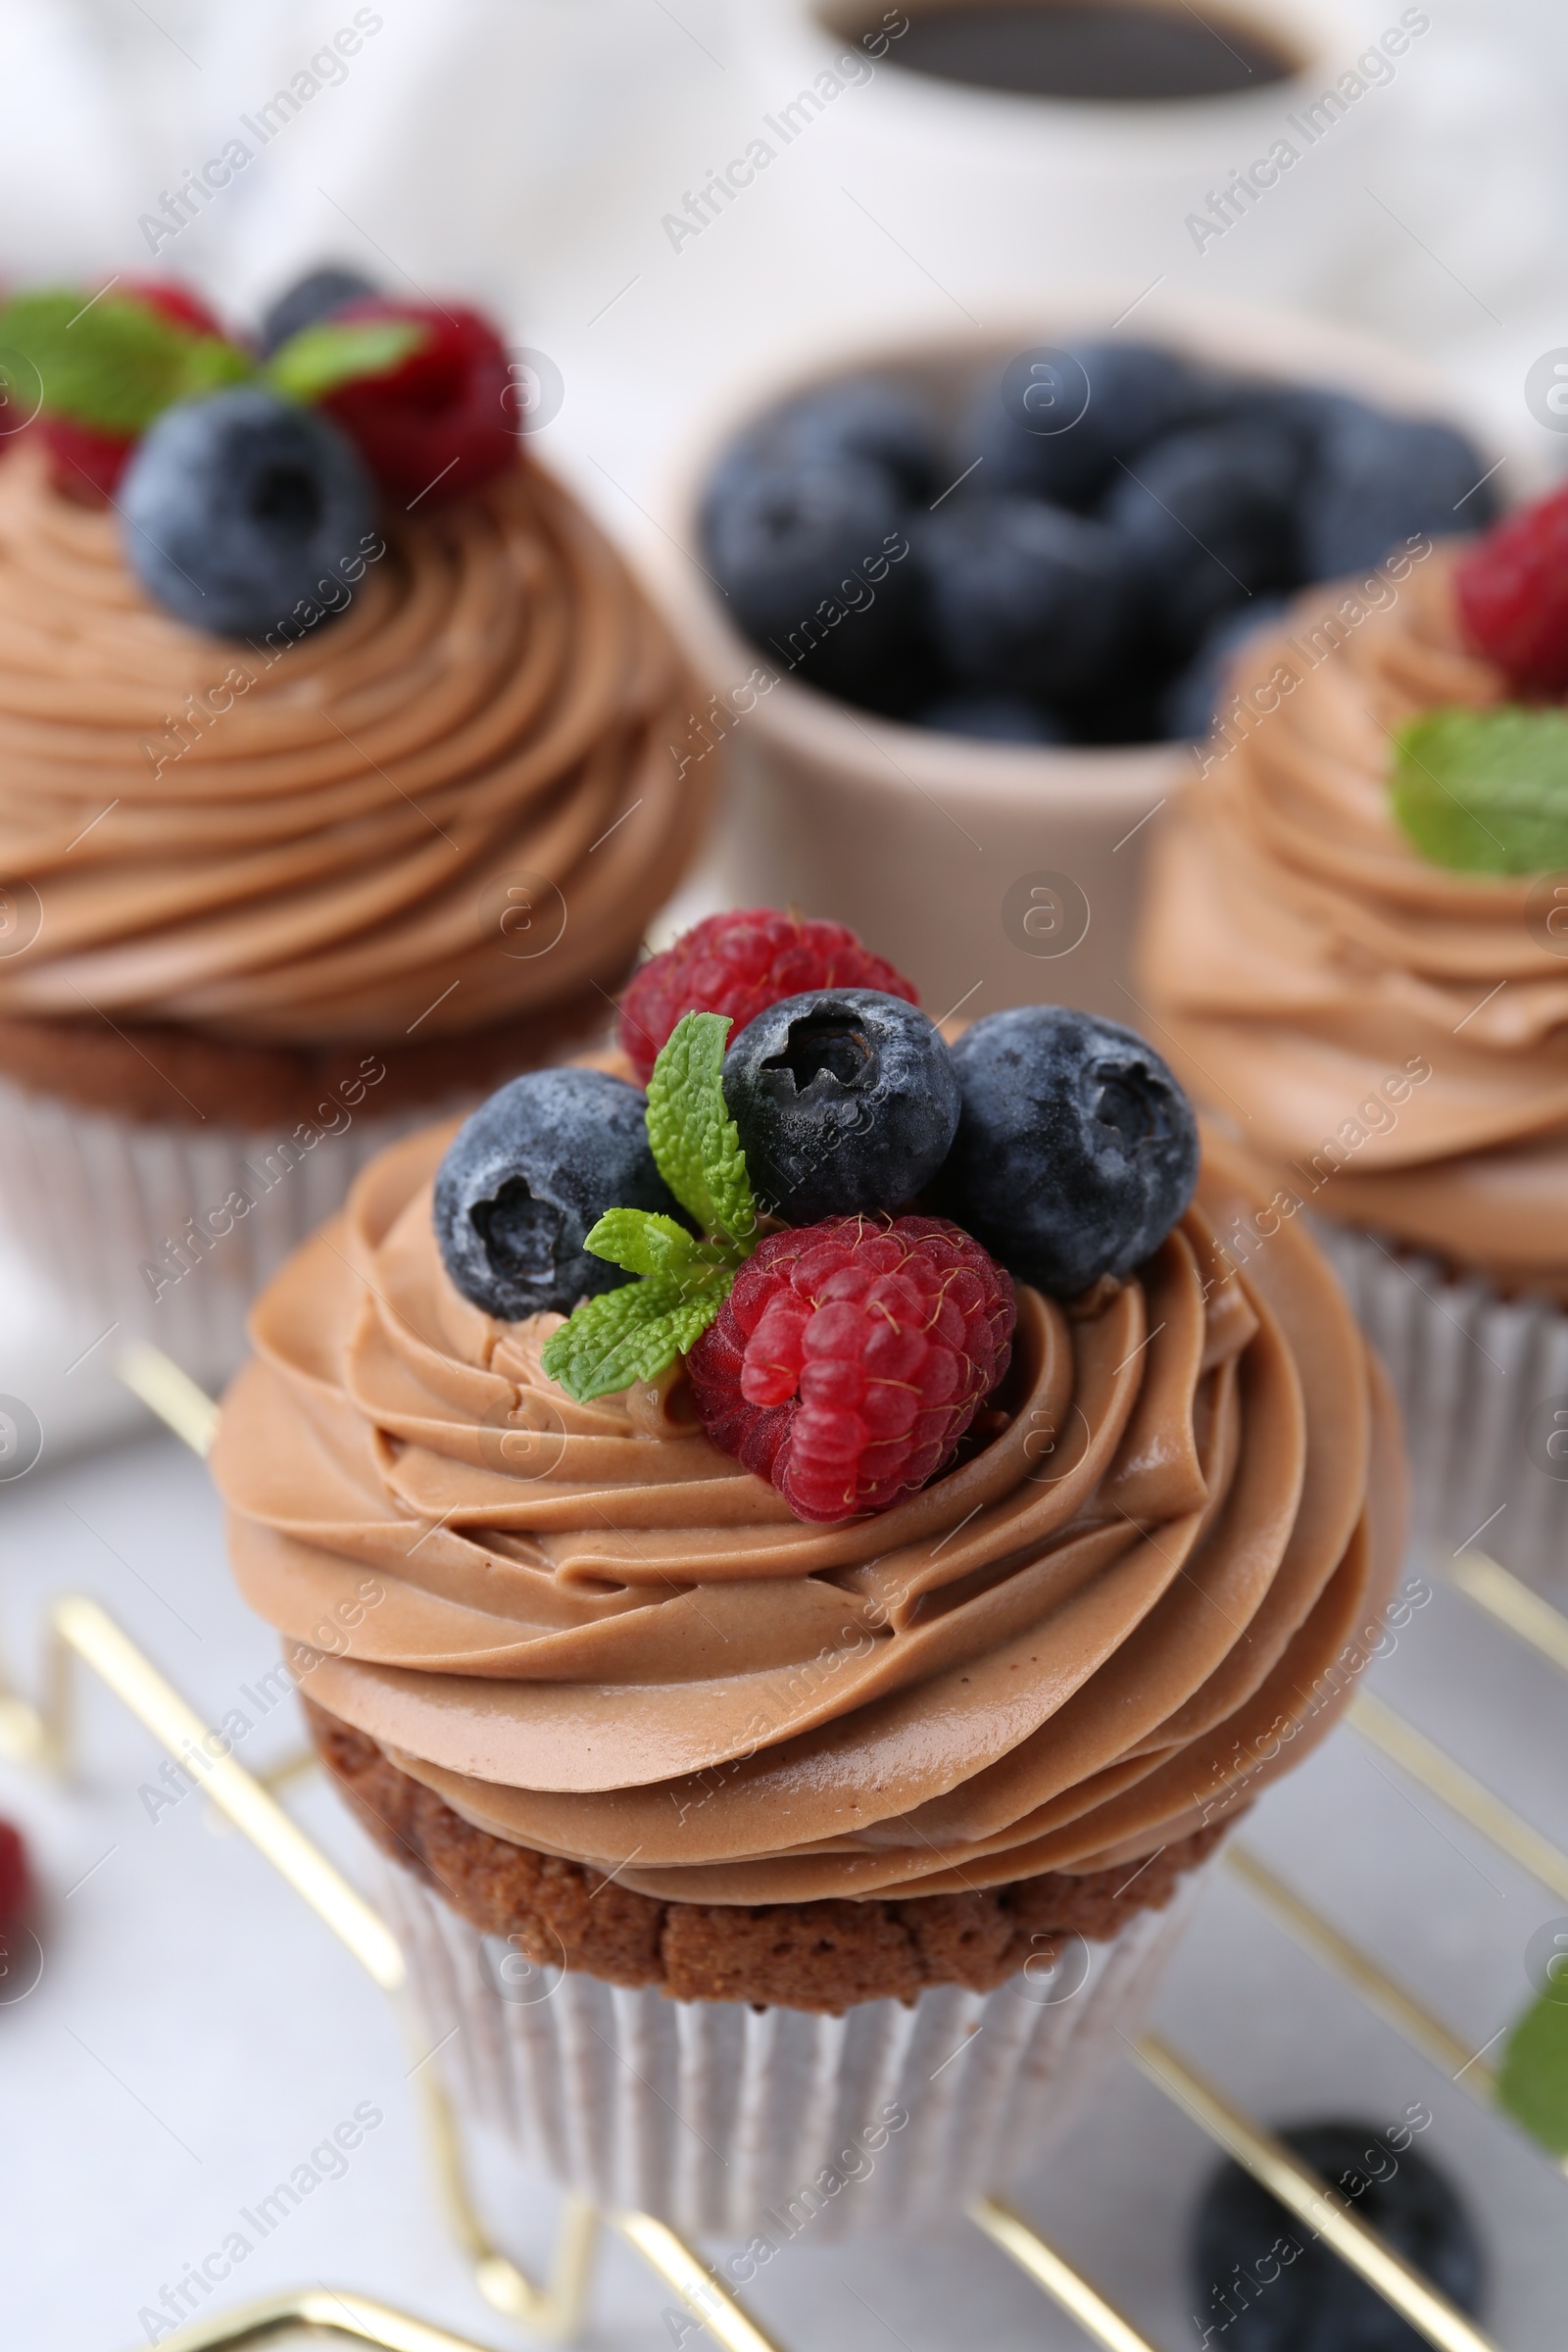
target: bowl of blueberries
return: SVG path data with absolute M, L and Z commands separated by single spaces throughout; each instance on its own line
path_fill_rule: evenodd
M 1131 1017 L 1125 954 L 1147 844 L 1200 757 L 1238 647 L 1298 601 L 1386 563 L 1495 518 L 1497 458 L 1425 368 L 1352 329 L 1185 298 L 1164 303 L 1083 302 L 1022 331 L 978 330 L 841 357 L 743 404 L 684 461 L 672 497 L 669 539 L 698 558 L 666 574 L 670 602 L 711 692 L 670 753 L 678 769 L 723 758 L 734 789 L 729 880 L 760 901 L 808 905 L 886 942 L 932 1004 L 1067 1001 L 1117 1018 Z

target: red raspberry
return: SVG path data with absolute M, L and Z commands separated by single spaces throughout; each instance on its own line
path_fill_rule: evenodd
M 871 988 L 918 1004 L 916 988 L 884 960 L 868 952 L 851 930 L 829 921 L 806 920 L 767 907 L 715 914 L 705 919 L 638 970 L 621 1000 L 620 1043 L 645 1086 L 658 1054 L 682 1016 L 691 1011 L 712 1011 L 733 1017 L 732 1039 L 760 1012 L 789 996 L 829 987 Z
M 64 416 L 40 417 L 38 428 L 50 453 L 52 481 L 59 491 L 86 505 L 111 499 L 137 441 L 137 435 L 111 433 Z M 119 280 L 114 289 L 114 299 L 135 300 L 173 322 L 199 335 L 223 336 L 225 329 L 204 301 L 190 289 L 177 283 L 135 278 Z
M 84 505 L 100 506 L 112 497 L 137 441 L 135 436 L 112 434 L 64 416 L 42 416 L 36 425 L 48 450 L 52 486 L 65 496 Z
M 1476 542 L 1457 564 L 1454 585 L 1460 619 L 1472 648 L 1501 666 L 1513 688 L 1529 694 L 1560 695 L 1568 690 L 1568 489 L 1563 489 L 1507 518 Z
M 472 309 L 443 310 L 366 296 L 332 313 L 332 325 L 376 318 L 406 319 L 426 329 L 424 343 L 389 373 L 351 380 L 324 397 L 319 405 L 355 441 L 374 476 L 391 494 L 408 504 L 427 494 L 436 501 L 475 488 L 515 462 L 518 450 L 505 399 L 512 388 L 506 348 L 490 323 Z
M 224 337 L 226 329 L 204 299 L 189 287 L 176 281 L 130 278 L 121 280 L 115 289 L 116 298 L 139 301 L 174 323 L 186 327 L 201 336 Z
M 718 1446 L 778 1488 L 799 1519 L 826 1522 L 884 1509 L 922 1487 L 950 1462 L 975 1412 L 1008 1368 L 1015 1312 L 1011 1278 L 961 1228 L 940 1217 L 843 1217 L 768 1237 L 741 1270 L 723 1309 L 686 1357 L 692 1395 L 705 1430 Z
M 30 1873 L 25 1846 L 20 1833 L 9 1823 L 0 1820 L 0 1931 L 18 1920 L 28 1907 L 32 1890 Z

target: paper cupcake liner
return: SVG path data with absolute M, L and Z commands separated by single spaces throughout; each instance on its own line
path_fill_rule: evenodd
M 580 1971 L 541 1970 L 501 1938 L 482 1936 L 409 1871 L 385 1863 L 386 1906 L 409 1964 L 412 1994 L 459 2115 L 497 2131 L 530 2169 L 605 2207 L 645 2211 L 688 2234 L 825 2244 L 954 2218 L 970 2196 L 1000 2187 L 1049 2153 L 1103 2067 L 1126 2051 L 1197 1894 L 1202 1869 L 1187 1874 L 1167 1910 L 1143 1912 L 1106 1945 L 1072 1937 L 1054 1973 L 1031 1984 L 1029 1971 L 989 1994 L 932 1985 L 909 2007 L 892 1998 L 863 2003 L 840 2018 L 741 2002 L 671 2001 L 655 1988 L 616 1987 Z
M 341 1206 L 355 1178 L 377 1151 L 435 1115 L 425 1107 L 373 1116 L 373 1095 L 355 1112 L 332 1106 L 344 1124 L 302 1149 L 299 1128 L 280 1134 L 135 1122 L 27 1091 L 0 1078 L 0 1214 L 28 1258 L 71 1302 L 123 1339 L 153 1342 L 205 1386 L 224 1382 L 245 1353 L 245 1318 L 252 1299 L 294 1249 Z M 251 1203 L 236 1215 L 235 1195 Z
M 1479 1276 L 1454 1282 L 1432 1260 L 1359 1231 L 1318 1221 L 1316 1231 L 1365 1332 L 1382 1356 L 1400 1399 L 1412 1471 L 1413 1532 L 1448 1556 L 1472 1543 L 1544 1591 L 1568 1596 L 1568 1314 L 1548 1299 L 1506 1299 Z

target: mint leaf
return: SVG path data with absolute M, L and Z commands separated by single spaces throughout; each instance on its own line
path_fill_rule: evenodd
M 301 403 L 315 403 L 349 381 L 387 375 L 430 338 L 428 322 L 409 319 L 381 318 L 375 319 L 314 322 L 291 337 L 267 361 L 264 373 L 276 391 Z
M 582 1302 L 542 1350 L 543 1370 L 580 1403 L 656 1377 L 695 1344 L 727 1299 L 736 1272 L 756 1246 L 756 1214 L 744 1154 L 723 1097 L 719 1076 L 730 1018 L 701 1011 L 683 1016 L 659 1055 L 648 1088 L 647 1129 L 654 1157 L 670 1190 L 710 1238 L 698 1239 L 669 1216 L 618 1207 L 602 1214 L 585 1241 L 586 1250 L 643 1279 Z
M 1545 1992 L 1515 2022 L 1504 2050 L 1496 2086 L 1497 2104 L 1556 2157 L 1568 2156 L 1568 1988 Z
M 714 1268 L 700 1285 L 683 1275 L 653 1274 L 640 1281 L 583 1301 L 546 1344 L 541 1359 L 544 1371 L 579 1402 L 622 1391 L 637 1380 L 653 1380 L 693 1345 L 720 1309 L 734 1276 L 728 1269 Z
M 724 1261 L 713 1246 L 701 1243 L 673 1220 L 656 1212 L 616 1208 L 604 1213 L 586 1237 L 584 1250 L 627 1270 L 640 1275 L 682 1275 L 702 1263 L 715 1267 Z
M 1451 708 L 1431 712 L 1405 726 L 1396 739 L 1396 764 L 1391 787 L 1393 809 L 1404 832 L 1423 857 L 1443 866 L 1476 873 L 1505 875 L 1551 871 L 1568 865 L 1568 711 L 1508 706 L 1490 710 Z
M 710 1235 L 723 1236 L 748 1255 L 756 1244 L 756 1209 L 742 1147 L 722 1094 L 720 1070 L 731 1018 L 707 1011 L 684 1014 L 659 1054 L 648 1086 L 648 1134 L 654 1157 L 672 1193 Z
M 254 378 L 257 369 L 250 356 L 221 337 L 201 333 L 167 318 L 132 297 L 106 295 L 95 301 L 75 288 L 57 288 L 21 293 L 0 305 L 0 368 L 7 354 L 18 354 L 36 369 L 42 388 L 42 413 L 68 418 L 110 434 L 139 435 L 171 404 Z

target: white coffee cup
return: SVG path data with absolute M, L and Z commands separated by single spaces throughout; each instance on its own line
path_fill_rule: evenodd
M 1283 78 L 1206 98 L 1111 102 L 1049 99 L 979 87 L 900 66 L 898 24 L 918 15 L 918 0 L 735 0 L 732 48 L 775 122 L 848 56 L 858 80 L 792 150 L 792 172 L 820 181 L 824 215 L 850 194 L 927 277 L 978 312 L 1058 280 L 1129 275 L 1141 286 L 1161 278 L 1218 292 L 1336 307 L 1337 282 L 1368 236 L 1364 188 L 1390 119 L 1386 92 L 1417 35 L 1400 25 L 1401 0 L 1388 0 L 1394 55 L 1362 37 L 1337 0 L 1228 0 L 1225 9 L 1186 13 L 1219 42 L 1246 27 L 1291 61 Z M 1377 61 L 1355 75 L 1354 61 L 1371 47 Z M 1403 12 L 1431 27 L 1425 10 Z

